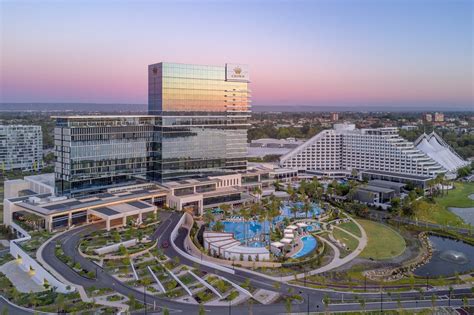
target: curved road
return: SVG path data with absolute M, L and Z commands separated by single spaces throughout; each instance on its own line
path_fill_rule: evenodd
M 64 233 L 46 245 L 41 253 L 43 259 L 69 282 L 85 287 L 110 288 L 126 296 L 133 295 L 140 302 L 144 302 L 144 293 L 119 281 L 107 273 L 99 266 L 79 254 L 78 245 L 84 236 L 99 228 L 101 224 L 95 224 L 78 228 Z M 281 283 L 280 293 L 286 294 L 291 287 L 294 293 L 303 296 L 303 303 L 292 305 L 292 312 L 322 311 L 323 307 L 322 299 L 326 293 L 334 300 L 353 299 L 356 294 L 307 288 Z M 274 281 L 242 270 L 236 270 L 234 275 L 223 272 L 201 265 L 200 269 L 205 272 L 218 274 L 237 283 L 241 283 L 248 279 L 253 287 L 271 290 L 275 290 L 273 286 Z M 188 304 L 146 294 L 146 300 L 148 304 L 168 308 L 172 312 L 182 312 L 186 314 L 198 314 L 198 307 L 194 304 Z M 152 236 L 154 240 L 162 241 L 170 239 L 170 234 L 177 224 L 182 214 L 174 213 L 161 213 L 162 222 Z M 97 272 L 97 279 L 88 279 L 79 275 L 55 256 L 55 244 L 60 242 L 66 255 L 72 258 L 86 270 Z M 252 306 L 254 312 L 260 314 L 277 314 L 286 312 L 284 303 L 265 305 L 256 304 Z M 360 304 L 350 304 L 330 305 L 329 311 L 360 310 Z M 229 314 L 229 308 L 225 306 L 204 306 L 208 314 Z M 180 256 L 171 246 L 164 250 L 166 255 L 171 258 L 179 256 L 181 263 L 192 267 L 194 263 Z M 187 234 L 187 229 L 180 228 L 175 244 L 184 250 L 184 240 Z M 249 309 L 247 305 L 232 306 L 232 314 L 247 314 Z M 431 307 L 431 300 L 416 301 L 416 307 Z M 413 292 L 401 293 L 401 297 L 410 297 L 415 300 L 419 293 Z M 380 299 L 380 293 L 367 293 L 362 295 L 366 298 Z M 367 303 L 366 309 L 380 309 L 380 303 Z M 386 308 L 397 308 L 397 302 L 388 302 L 382 305 Z M 415 307 L 415 302 L 401 302 L 404 307 Z M 460 300 L 452 300 L 450 305 L 462 305 Z M 438 300 L 438 305 L 448 305 L 447 300 Z M 448 295 L 447 291 L 438 291 L 437 295 Z M 457 290 L 456 293 L 466 293 L 470 290 Z

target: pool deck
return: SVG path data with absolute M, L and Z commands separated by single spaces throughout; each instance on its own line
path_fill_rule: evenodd
M 301 242 L 301 237 L 305 236 L 304 235 L 300 235 L 302 236 L 299 236 L 296 242 L 296 246 L 292 248 L 293 249 L 284 256 L 290 258 L 293 256 L 293 255 L 300 251 L 303 247 L 304 246 L 302 240 Z

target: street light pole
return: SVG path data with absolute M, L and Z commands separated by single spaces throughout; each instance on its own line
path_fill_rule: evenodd
M 310 313 L 309 297 L 309 293 L 307 293 L 307 314 L 309 315 Z
M 147 310 L 146 295 L 146 287 L 144 284 L 144 291 L 143 289 L 144 299 L 145 311 L 145 315 L 147 314 Z
M 381 314 L 383 314 L 383 294 L 381 289 L 380 294 L 380 306 Z

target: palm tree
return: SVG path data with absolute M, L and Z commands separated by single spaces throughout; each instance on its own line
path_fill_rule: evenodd
M 247 224 L 251 217 L 251 212 L 249 208 L 245 207 L 241 209 L 240 213 L 241 215 L 244 219 L 244 240 L 245 244 L 248 244 L 247 235 Z
M 272 198 L 267 206 L 266 216 L 268 221 L 270 222 L 269 237 L 268 239 L 270 243 L 270 238 L 271 232 L 273 232 L 274 219 L 280 215 L 281 202 L 280 200 L 276 198 Z
M 304 204 L 303 205 L 303 211 L 304 209 L 306 220 L 308 217 L 308 213 L 312 208 L 312 206 L 310 202 L 308 201 L 310 200 L 305 200 Z
M 294 217 L 294 219 L 296 219 L 296 215 L 299 211 L 300 210 L 296 203 L 294 203 L 291 208 L 291 212 L 293 213 Z
M 204 222 L 208 225 L 212 222 L 214 221 L 214 213 L 213 215 L 211 211 L 206 211 L 203 216 L 203 218 Z
M 282 185 L 280 181 L 277 179 L 273 184 L 274 187 L 276 191 L 280 191 L 282 189 Z
M 438 173 L 435 179 L 435 182 L 439 185 L 441 186 L 441 192 L 443 196 L 444 194 L 444 190 L 445 178 L 444 173 L 440 173 L 439 175 Z
M 261 235 L 263 235 L 263 241 L 265 241 L 265 222 L 267 219 L 268 210 L 267 212 L 265 206 L 261 206 L 258 213 L 258 221 L 260 224 L 262 228 L 261 229 Z
M 224 223 L 223 225 L 222 221 L 216 221 L 214 227 L 213 226 L 214 231 L 218 232 L 222 232 L 224 229 Z
M 256 186 L 253 190 L 254 194 L 257 196 L 257 200 L 260 201 L 262 196 L 262 189 L 258 186 Z
M 329 195 L 329 197 L 332 197 L 334 193 L 334 188 L 332 186 L 328 186 L 327 191 L 327 195 Z
M 433 179 L 431 179 L 427 181 L 427 185 L 429 189 L 430 192 L 430 196 L 433 197 L 433 188 L 435 184 L 435 180 Z
M 228 216 L 230 211 L 231 211 L 232 207 L 228 204 L 223 204 L 218 207 L 224 212 L 225 216 Z

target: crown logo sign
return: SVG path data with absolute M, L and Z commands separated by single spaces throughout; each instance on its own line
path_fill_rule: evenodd
M 238 75 L 241 74 L 242 70 L 240 67 L 236 67 L 235 69 L 234 67 L 234 73 Z
M 152 70 L 153 74 L 157 74 L 158 70 L 155 66 Z

